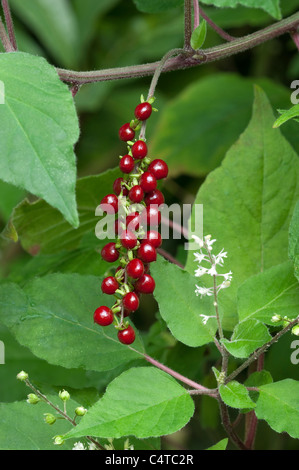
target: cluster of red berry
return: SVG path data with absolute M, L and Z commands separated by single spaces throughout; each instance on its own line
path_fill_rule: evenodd
M 162 193 L 157 187 L 157 181 L 166 178 L 168 174 L 168 166 L 163 160 L 159 159 L 152 160 L 147 156 L 148 150 L 146 142 L 140 135 L 139 140 L 135 139 L 136 132 L 141 129 L 147 119 L 151 116 L 153 99 L 146 101 L 142 100 L 135 110 L 135 119 L 123 125 L 118 132 L 121 140 L 127 143 L 127 154 L 120 157 L 120 168 L 124 176 L 116 179 L 113 185 L 114 194 L 106 195 L 101 202 L 101 207 L 107 214 L 115 214 L 115 233 L 117 238 L 116 242 L 111 242 L 104 246 L 101 253 L 103 259 L 108 262 L 115 262 L 119 259 L 119 264 L 113 276 L 106 277 L 101 284 L 103 293 L 116 296 L 116 301 L 112 308 L 101 306 L 94 312 L 94 321 L 101 326 L 114 324 L 118 331 L 118 340 L 124 344 L 132 344 L 135 339 L 135 331 L 125 319 L 139 308 L 140 294 L 152 294 L 155 288 L 155 282 L 149 271 L 149 264 L 157 260 L 157 250 L 162 244 L 161 236 L 158 230 L 161 220 L 161 213 L 159 208 L 164 202 L 164 197 Z

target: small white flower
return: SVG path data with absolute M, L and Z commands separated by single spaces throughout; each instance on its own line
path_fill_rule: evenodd
M 204 241 L 200 238 L 194 235 L 192 235 L 192 237 L 199 246 L 201 248 L 203 248 L 204 245 Z
M 202 321 L 204 325 L 206 325 L 209 319 L 212 318 L 217 318 L 214 316 L 209 316 L 201 314 L 200 316 L 204 318 L 203 319 Z
M 216 239 L 211 240 L 211 235 L 208 235 L 204 237 L 205 244 L 206 244 L 209 251 L 212 251 L 212 246 L 216 241 Z
M 196 285 L 196 288 L 195 293 L 198 297 L 199 294 L 201 298 L 204 296 L 212 296 L 213 294 L 213 289 L 212 287 L 210 288 L 203 287 Z
M 224 262 L 224 258 L 227 258 L 227 253 L 226 251 L 225 253 L 223 248 L 220 253 L 217 255 L 212 257 L 214 257 L 215 264 L 217 264 L 221 266 L 223 266 Z
M 94 443 L 90 443 L 88 449 L 89 450 L 91 451 L 96 450 L 96 445 Z
M 195 260 L 199 263 L 201 263 L 203 261 L 208 261 L 208 259 L 206 255 L 205 254 L 196 252 L 195 254 L 194 252 Z
M 74 450 L 86 450 L 83 444 L 84 443 L 78 442 L 77 442 L 73 445 L 75 446 L 71 449 Z
M 208 272 L 208 269 L 203 267 L 199 266 L 197 270 L 195 272 L 195 277 L 200 277 L 202 276 Z
M 207 274 L 209 274 L 211 276 L 217 276 L 218 274 L 216 268 L 215 264 L 214 266 L 213 264 L 209 270 L 207 270 Z
M 230 281 L 224 281 L 218 286 L 218 290 L 224 289 L 230 287 L 231 284 Z

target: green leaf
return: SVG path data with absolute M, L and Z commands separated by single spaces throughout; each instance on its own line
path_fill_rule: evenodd
M 219 390 L 220 395 L 223 401 L 229 406 L 233 408 L 242 409 L 251 409 L 256 406 L 254 402 L 250 399 L 249 394 L 245 386 L 235 381 L 231 381 L 226 385 L 220 385 Z
M 159 114 L 160 118 L 152 138 L 151 153 L 159 156 L 167 161 L 170 169 L 170 174 L 176 176 L 182 173 L 199 176 L 205 175 L 219 166 L 225 154 L 238 138 L 248 124 L 253 100 L 253 84 L 257 83 L 266 91 L 274 107 L 287 107 L 290 99 L 290 93 L 289 89 L 279 86 L 268 80 L 246 79 L 236 75 L 227 73 L 223 74 L 218 74 L 212 76 L 204 77 L 187 87 L 163 108 Z M 299 147 L 297 127 L 297 123 L 291 122 L 281 129 L 298 152 Z M 271 127 L 275 118 L 272 116 Z M 238 95 L 238 100 L 234 99 Z
M 280 0 L 202 0 L 202 3 L 209 5 L 213 5 L 219 7 L 229 7 L 234 8 L 240 5 L 251 8 L 261 8 L 272 16 L 276 19 L 281 19 Z
M 77 227 L 78 219 L 75 197 L 76 171 L 75 158 L 73 147 L 79 136 L 78 120 L 72 97 L 66 85 L 61 82 L 54 68 L 47 63 L 44 59 L 23 53 L 0 54 L 1 79 L 5 86 L 5 104 L 0 106 L 0 133 L 2 157 L 0 161 L 0 175 L 3 180 L 14 185 L 19 186 L 44 199 L 62 213 L 68 222 Z
M 193 226 L 197 211 L 197 204 L 204 204 L 204 234 L 211 234 L 217 241 L 213 247 L 216 254 L 223 248 L 228 252 L 228 257 L 225 261 L 225 270 L 234 272 L 230 287 L 219 294 L 225 313 L 225 328 L 231 328 L 236 323 L 236 298 L 238 287 L 248 278 L 287 260 L 287 245 L 289 225 L 295 202 L 299 197 L 299 158 L 279 130 L 272 130 L 273 113 L 267 98 L 261 89 L 257 88 L 252 119 L 247 129 L 227 154 L 222 166 L 209 175 L 200 189 L 195 201 L 191 221 Z M 189 249 L 187 267 L 188 272 L 194 271 L 193 252 Z M 241 314 L 240 319 L 248 318 Z
M 294 265 L 295 276 L 296 276 L 299 281 L 299 201 L 298 201 L 295 208 L 291 222 L 290 226 L 289 235 L 289 256 L 292 261 L 293 261 Z
M 105 394 L 88 412 L 77 427 L 68 433 L 66 437 L 78 437 L 88 435 L 99 437 L 110 437 L 115 438 L 132 435 L 138 438 L 156 437 L 176 432 L 188 423 L 194 412 L 194 405 L 192 399 L 186 390 L 167 374 L 155 368 L 148 367 L 132 368 L 119 376 L 108 386 Z
M 113 301 L 100 293 L 100 280 L 92 276 L 81 276 L 77 274 L 54 274 L 41 278 L 37 278 L 27 284 L 23 290 L 15 284 L 9 283 L 0 285 L 0 321 L 10 329 L 20 344 L 27 347 L 38 357 L 46 360 L 50 363 L 68 368 L 79 368 L 98 371 L 109 370 L 133 360 L 140 358 L 140 354 L 121 344 L 117 339 L 117 332 L 113 325 L 103 328 L 93 323 L 93 314 L 96 308 L 104 304 L 111 305 Z M 138 336 L 133 348 L 140 350 L 142 347 Z
M 111 193 L 113 182 L 121 173 L 118 169 L 108 171 L 96 176 L 92 176 L 79 179 L 77 183 L 77 196 L 80 225 L 77 230 L 72 229 L 69 224 L 65 222 L 61 214 L 50 206 L 44 201 L 40 200 L 32 203 L 26 200 L 16 207 L 12 215 L 11 221 L 4 232 L 4 235 L 9 238 L 17 232 L 22 244 L 23 248 L 31 254 L 43 253 L 44 254 L 57 253 L 63 250 L 73 250 L 77 248 L 84 235 L 94 233 L 96 225 L 99 220 L 95 215 L 95 211 L 101 200 L 107 193 Z
M 255 319 L 273 326 L 272 317 L 275 314 L 292 318 L 298 316 L 299 302 L 299 285 L 293 273 L 293 268 L 291 262 L 287 262 L 280 265 L 268 269 L 261 273 L 251 277 L 241 285 L 238 291 L 238 313 L 241 321 L 251 319 Z
M 213 451 L 216 450 L 226 450 L 228 444 L 228 440 L 227 438 L 220 441 L 216 444 L 205 450 Z
M 159 305 L 160 312 L 162 316 L 174 337 L 184 344 L 193 347 L 201 346 L 213 341 L 214 336 L 217 329 L 217 324 L 215 318 L 210 318 L 205 325 L 203 319 L 203 315 L 211 316 L 215 317 L 215 311 L 213 306 L 213 302 L 210 297 L 205 297 L 201 299 L 195 295 L 195 289 L 196 279 L 187 272 L 164 260 L 160 259 L 151 268 L 151 270 L 156 282 L 156 287 L 154 295 Z
M 286 432 L 293 438 L 299 438 L 299 382 L 289 379 L 265 385 L 260 388 L 260 393 L 256 405 L 255 411 L 258 419 L 266 420 L 270 427 L 279 433 Z
M 36 405 L 30 405 L 26 402 L 17 402 L 13 403 L 0 403 L 1 424 L 0 429 L 0 450 L 71 450 L 74 442 L 73 441 L 62 446 L 54 446 L 53 441 L 53 437 L 57 435 L 62 435 L 70 429 L 71 425 L 65 420 L 58 420 L 54 425 L 50 426 L 44 422 L 44 413 L 51 413 L 52 408 L 48 405 L 41 402 Z M 49 396 L 48 398 L 58 406 L 62 402 L 56 397 Z
M 184 0 L 133 0 L 136 6 L 141 12 L 150 13 L 159 13 L 167 11 L 173 8 L 179 7 L 184 5 Z
M 3 218 L 6 223 L 10 216 L 13 209 L 25 196 L 25 191 L 2 181 L 0 181 L 0 214 Z
M 77 64 L 77 52 L 76 47 L 78 43 L 79 33 L 77 20 L 73 10 L 67 0 L 51 0 L 50 2 L 46 0 L 35 0 L 33 8 L 31 0 L 11 0 L 12 9 L 35 34 L 52 55 L 63 65 L 67 67 L 71 67 Z
M 230 341 L 226 339 L 222 340 L 222 342 L 229 353 L 235 357 L 240 358 L 246 358 L 250 356 L 255 350 L 261 347 L 266 343 L 271 340 L 271 336 L 266 326 L 262 323 L 257 320 L 252 319 L 239 323 L 235 328 L 233 334 Z
M 207 31 L 207 24 L 205 20 L 202 20 L 199 25 L 193 32 L 191 38 L 191 47 L 195 50 L 200 49 L 204 43 L 206 39 Z
M 273 128 L 277 128 L 281 126 L 283 124 L 291 119 L 299 117 L 299 103 L 288 110 L 284 111 L 278 111 L 281 112 L 281 116 L 277 119 L 273 125 Z
M 271 372 L 269 372 L 265 370 L 261 370 L 263 371 L 258 371 L 253 373 L 248 377 L 244 383 L 245 387 L 259 387 L 273 382 L 273 379 L 270 373 Z

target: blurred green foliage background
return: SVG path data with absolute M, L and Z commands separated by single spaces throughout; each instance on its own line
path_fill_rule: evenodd
M 152 156 L 165 158 L 169 162 L 171 176 L 163 185 L 167 203 L 191 203 L 207 174 L 219 165 L 226 152 L 246 127 L 251 115 L 254 83 L 258 83 L 266 92 L 275 110 L 290 108 L 291 82 L 299 77 L 299 55 L 290 37 L 286 35 L 241 54 L 221 61 L 186 70 L 164 74 L 160 80 L 156 95 L 159 112 L 151 117 L 147 134 Z M 11 0 L 19 50 L 43 56 L 53 65 L 76 70 L 92 70 L 139 64 L 158 60 L 170 49 L 182 46 L 184 38 L 183 8 L 170 9 L 160 14 L 148 14 L 138 11 L 133 0 Z M 103 82 L 84 86 L 75 98 L 80 122 L 81 136 L 76 148 L 78 177 L 98 174 L 117 165 L 123 146 L 118 137 L 118 128 L 130 119 L 142 93 L 146 95 L 151 78 Z M 109 381 L 120 373 L 119 369 L 103 374 L 58 368 L 34 357 L 29 350 L 19 345 L 5 328 L 0 328 L 0 339 L 6 344 L 6 366 L 0 366 L 0 401 L 9 402 L 25 398 L 26 392 L 22 384 L 16 383 L 15 376 L 20 369 L 28 371 L 37 381 L 50 390 L 59 386 L 73 388 L 75 394 L 85 395 L 77 389 L 84 387 L 90 404 L 96 389 L 101 392 Z M 210 368 L 218 356 L 213 347 L 192 349 L 178 343 L 171 337 L 162 321 L 157 319 L 155 302 L 151 299 L 142 302 L 142 315 L 133 319 L 141 330 L 150 353 L 178 371 L 209 386 L 215 385 Z M 97 241 L 91 232 L 83 241 L 80 262 L 72 263 L 72 253 L 60 253 L 58 246 L 56 255 L 42 255 L 32 258 L 19 243 L 15 244 L 4 239 L 0 239 L 0 282 L 11 280 L 22 283 L 26 279 L 52 271 L 98 274 L 100 260 L 93 258 Z M 197 410 L 191 425 L 176 435 L 163 439 L 163 448 L 175 448 L 204 449 L 226 436 L 219 423 L 219 415 L 216 402 L 206 397 L 197 401 Z M 204 10 L 214 21 L 234 36 L 243 36 L 272 23 L 273 19 L 263 11 L 243 8 L 221 10 L 208 7 Z M 286 337 L 267 354 L 266 365 L 276 381 L 288 377 L 299 378 L 298 367 L 290 363 L 290 337 Z M 298 443 L 287 436 L 274 433 L 265 423 L 261 423 L 257 435 L 257 449 L 299 449 Z M 0 181 L 0 230 L 8 223 L 13 208 L 27 195 L 21 190 Z M 283 126 L 282 131 L 298 152 L 299 148 L 298 124 L 290 122 Z M 183 263 L 186 259 L 181 240 L 168 240 L 163 246 Z M 298 10 L 299 0 L 280 0 L 284 17 Z M 220 44 L 221 40 L 209 26 L 205 48 Z

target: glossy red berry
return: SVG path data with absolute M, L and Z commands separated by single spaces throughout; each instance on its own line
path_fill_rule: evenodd
M 162 244 L 162 238 L 160 233 L 154 230 L 149 230 L 146 235 L 142 242 L 142 243 L 146 243 L 150 244 L 155 248 L 159 248 Z
M 121 158 L 119 166 L 122 173 L 128 174 L 132 172 L 134 168 L 135 164 L 133 157 L 129 155 L 125 155 Z
M 144 273 L 144 267 L 143 262 L 139 259 L 135 258 L 128 263 L 126 268 L 128 276 L 134 279 L 139 279 Z
M 142 212 L 140 217 L 142 222 L 143 226 L 145 225 L 150 228 L 156 227 L 160 224 L 161 220 L 161 213 L 159 210 L 157 205 L 148 205 Z
M 134 139 L 135 135 L 135 131 L 130 127 L 130 123 L 125 123 L 119 130 L 119 136 L 122 141 L 129 141 Z
M 120 177 L 115 180 L 113 184 L 113 190 L 116 196 L 119 196 L 122 191 L 123 196 L 127 196 L 129 191 L 128 190 L 123 184 L 124 180 L 124 179 Z
M 114 194 L 109 194 L 103 198 L 100 204 L 101 209 L 108 214 L 116 214 L 118 211 L 118 199 L 116 195 Z
M 148 168 L 148 172 L 149 170 L 156 178 L 158 180 L 165 178 L 168 176 L 168 166 L 165 161 L 164 161 L 161 159 L 154 159 L 150 164 Z
M 133 328 L 129 325 L 128 328 L 119 331 L 118 334 L 118 338 L 121 343 L 127 345 L 129 345 L 133 343 L 135 339 L 135 332 Z
M 146 102 L 142 103 L 140 103 L 135 109 L 135 116 L 138 120 L 142 121 L 146 120 L 151 116 L 152 112 L 152 107 L 150 103 Z
M 113 313 L 111 309 L 105 306 L 100 306 L 94 313 L 94 322 L 100 325 L 101 326 L 107 326 L 113 323 L 114 318 Z
M 138 230 L 140 225 L 140 216 L 138 212 L 133 212 L 126 217 L 126 226 L 129 230 L 133 232 Z
M 124 230 L 121 234 L 120 238 L 122 246 L 128 250 L 132 250 L 137 244 L 137 239 L 136 235 L 132 232 L 128 230 Z
M 135 289 L 139 292 L 143 294 L 151 294 L 154 292 L 155 286 L 155 282 L 152 276 L 148 274 L 144 274 L 135 284 Z
M 147 205 L 155 205 L 159 206 L 163 204 L 164 204 L 165 201 L 163 193 L 160 190 L 156 189 L 145 195 L 144 201 L 146 204 Z
M 106 278 L 102 281 L 102 283 L 101 288 L 103 293 L 106 294 L 111 295 L 115 294 L 116 290 L 119 288 L 119 284 L 117 280 L 114 277 L 110 276 Z
M 123 299 L 123 305 L 125 309 L 131 312 L 132 312 L 136 311 L 139 307 L 139 300 L 138 295 L 134 292 L 130 292 L 126 294 Z
M 119 253 L 117 249 L 116 248 L 115 243 L 111 242 L 104 246 L 101 252 L 101 255 L 104 260 L 108 262 L 116 262 L 119 257 Z
M 141 186 L 139 185 L 135 185 L 130 189 L 128 197 L 134 203 L 139 203 L 143 200 L 144 196 L 144 192 Z
M 148 193 L 156 189 L 157 185 L 157 181 L 155 177 L 149 172 L 147 171 L 143 173 L 140 178 L 140 185 L 145 193 Z
M 157 257 L 157 253 L 156 250 L 153 245 L 149 243 L 143 242 L 139 248 L 138 251 L 138 258 L 139 258 L 145 263 L 150 263 L 156 261 Z
M 134 159 L 142 159 L 146 157 L 148 152 L 146 143 L 144 141 L 140 140 L 136 141 L 132 147 L 132 154 Z

